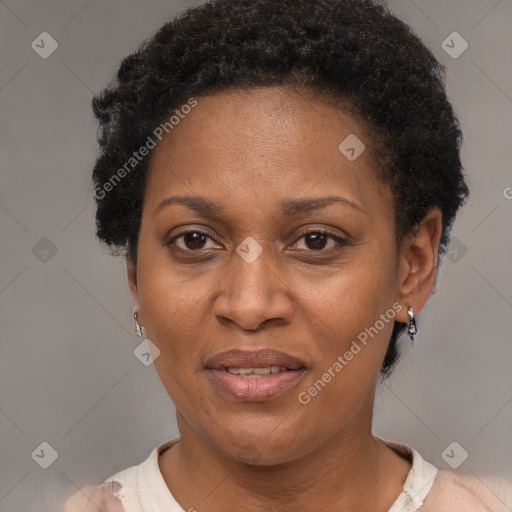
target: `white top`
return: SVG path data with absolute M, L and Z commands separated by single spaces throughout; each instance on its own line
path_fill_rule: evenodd
M 401 493 L 387 512 L 512 512 L 512 486 L 508 480 L 489 478 L 484 480 L 476 475 L 466 475 L 439 469 L 422 458 L 420 454 L 411 447 L 393 442 L 379 437 L 379 439 L 400 455 L 408 459 L 412 464 Z M 179 436 L 154 448 L 146 460 L 139 464 L 118 472 L 104 481 L 102 485 L 117 482 L 122 486 L 110 498 L 106 496 L 105 487 L 87 487 L 72 495 L 65 503 L 63 512 L 71 512 L 95 510 L 101 505 L 101 511 L 110 512 L 185 512 L 173 497 L 161 473 L 158 461 L 159 455 L 178 441 Z M 84 489 L 100 492 L 93 502 L 97 505 L 94 509 L 87 508 L 89 502 Z M 196 510 L 192 508 L 188 512 Z
M 138 466 L 133 466 L 118 473 L 107 479 L 104 483 L 115 481 L 122 485 L 122 489 L 115 494 L 121 500 L 126 512 L 185 512 L 174 498 L 166 484 L 159 467 L 158 460 L 158 455 L 176 443 L 180 438 L 175 438 L 154 448 L 149 457 Z M 388 512 L 415 512 L 420 507 L 431 488 L 438 471 L 436 467 L 423 459 L 417 451 L 406 446 L 381 439 L 396 451 L 405 452 L 412 460 L 412 466 L 404 484 L 404 489 L 398 497 Z

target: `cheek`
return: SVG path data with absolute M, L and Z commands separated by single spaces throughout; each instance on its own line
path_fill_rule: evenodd
M 140 259 L 138 285 L 139 299 L 147 337 L 153 341 L 159 348 L 161 352 L 160 358 L 171 361 L 179 359 L 182 349 L 191 350 L 194 346 L 191 333 L 187 334 L 187 326 L 196 321 L 197 309 L 203 294 L 198 287 L 175 271 L 170 271 L 168 264 L 155 258 L 151 259 L 146 257 Z
M 317 356 L 316 363 L 307 381 L 300 387 L 298 400 L 306 409 L 309 419 L 320 415 L 326 418 L 325 424 L 317 429 L 336 428 L 358 411 L 374 387 L 393 327 L 394 320 L 393 299 L 389 296 L 388 300 L 381 295 L 386 292 L 377 276 L 370 278 L 369 272 L 361 275 L 355 274 L 346 280 L 341 280 L 331 289 L 318 297 L 318 304 L 322 304 L 313 331 Z
M 341 274 L 325 282 L 324 286 L 316 288 L 314 295 L 309 295 L 310 310 L 315 303 L 314 309 L 319 316 L 318 321 L 332 332 L 338 334 L 339 338 L 346 341 L 355 338 L 358 334 L 374 324 L 384 312 L 391 307 L 394 299 L 393 284 L 389 278 L 390 274 L 386 266 L 376 259 L 364 257 L 355 262 Z
M 138 286 L 139 298 L 145 323 L 149 326 L 146 330 L 149 335 L 149 328 L 160 336 L 167 332 L 172 334 L 183 322 L 188 321 L 189 314 L 193 315 L 194 309 L 200 302 L 205 293 L 204 288 L 197 279 L 191 279 L 189 271 L 184 272 L 179 265 L 173 264 L 170 256 L 166 248 L 159 246 L 161 242 L 154 239 L 147 231 L 141 231 L 138 271 Z
M 302 387 L 304 401 L 311 399 L 311 405 L 320 412 L 323 408 L 336 403 L 336 409 L 332 411 L 333 419 L 341 420 L 359 407 L 364 398 L 373 387 L 384 357 L 394 324 L 394 300 L 393 289 L 388 269 L 379 258 L 361 258 L 359 264 L 355 264 L 344 275 L 330 281 L 329 287 L 319 288 L 317 296 L 309 298 L 317 303 L 315 325 L 313 331 L 318 358 L 307 385 Z
M 141 291 L 142 296 L 141 307 L 144 313 L 144 321 L 147 325 L 146 332 L 147 336 L 160 350 L 159 356 L 154 360 L 154 366 L 165 389 L 178 408 L 185 410 L 199 406 L 200 388 L 196 389 L 197 381 L 197 372 L 200 368 L 201 356 L 201 349 L 200 342 L 202 335 L 200 331 L 203 320 L 199 316 L 201 294 L 188 291 L 185 284 L 174 274 L 157 272 L 155 268 L 151 273 L 146 274 Z

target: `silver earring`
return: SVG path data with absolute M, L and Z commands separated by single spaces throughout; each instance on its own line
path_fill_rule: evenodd
M 409 305 L 408 311 L 409 319 L 408 332 L 411 342 L 414 341 L 414 335 L 417 334 L 417 328 L 416 323 L 414 317 L 414 313 L 413 308 Z
M 144 334 L 143 329 L 145 328 L 139 324 L 137 319 L 138 317 L 136 310 L 133 315 L 135 323 L 135 332 L 140 338 L 144 339 Z

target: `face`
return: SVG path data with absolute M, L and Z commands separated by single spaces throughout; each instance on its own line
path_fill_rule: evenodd
M 273 464 L 292 460 L 312 451 L 327 440 L 369 427 L 376 381 L 393 327 L 393 314 L 401 306 L 400 321 L 406 321 L 406 304 L 400 302 L 399 287 L 403 270 L 394 242 L 393 203 L 390 190 L 378 180 L 369 151 L 371 144 L 362 127 L 350 115 L 284 88 L 277 87 L 225 92 L 197 99 L 197 106 L 166 135 L 152 153 L 139 238 L 137 267 L 129 267 L 128 277 L 139 315 L 148 337 L 160 350 L 154 366 L 176 407 L 180 429 L 196 435 L 227 457 L 241 457 L 246 446 L 257 446 L 259 463 Z M 338 147 L 352 133 L 365 143 L 367 150 L 351 162 Z

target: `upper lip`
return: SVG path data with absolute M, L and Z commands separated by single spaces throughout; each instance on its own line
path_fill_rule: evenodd
M 289 354 L 272 349 L 262 349 L 251 351 L 234 349 L 228 351 L 222 352 L 215 355 L 208 359 L 205 366 L 210 369 L 241 368 L 263 368 L 275 366 L 278 367 L 285 367 L 291 370 L 295 370 L 305 368 L 305 363 L 297 358 Z

